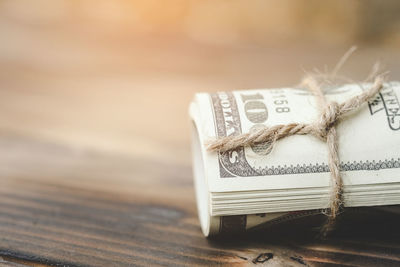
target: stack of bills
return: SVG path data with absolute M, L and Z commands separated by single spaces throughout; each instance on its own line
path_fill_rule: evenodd
M 193 165 L 199 217 L 204 236 L 212 235 L 227 231 L 240 231 L 268 222 L 278 222 L 294 216 L 303 216 L 321 211 L 329 206 L 331 185 L 328 164 L 328 151 L 326 143 L 310 135 L 299 135 L 287 137 L 278 141 L 272 151 L 268 150 L 269 143 L 258 144 L 252 147 L 241 147 L 232 151 L 222 152 L 210 152 L 205 145 L 209 140 L 248 132 L 255 128 L 290 123 L 312 123 L 318 119 L 319 112 L 315 96 L 305 89 L 283 88 L 279 89 L 262 89 L 212 93 L 197 93 L 190 107 L 190 113 L 193 123 Z M 339 145 L 340 166 L 344 185 L 344 206 L 349 207 L 392 205 L 400 204 L 400 82 L 388 82 L 374 99 L 340 120 L 337 126 Z M 368 89 L 371 83 L 334 86 L 326 91 L 326 100 L 340 103 Z

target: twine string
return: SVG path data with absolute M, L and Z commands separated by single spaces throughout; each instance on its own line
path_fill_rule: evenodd
M 384 75 L 377 75 L 371 87 L 360 94 L 349 99 L 343 103 L 331 102 L 327 102 L 321 86 L 311 75 L 304 79 L 302 84 L 308 88 L 316 97 L 320 113 L 319 119 L 312 123 L 295 123 L 283 124 L 260 128 L 249 132 L 234 136 L 229 136 L 210 141 L 206 144 L 208 151 L 224 152 L 234 150 L 240 147 L 250 146 L 262 143 L 268 143 L 270 151 L 278 141 L 283 138 L 294 135 L 305 135 L 310 134 L 327 143 L 328 149 L 328 164 L 330 172 L 331 182 L 331 197 L 327 215 L 329 216 L 326 224 L 324 225 L 323 232 L 329 231 L 343 206 L 343 184 L 340 172 L 340 163 L 338 151 L 338 140 L 336 126 L 341 118 L 346 114 L 357 109 L 363 104 L 372 99 L 383 87 L 384 79 Z

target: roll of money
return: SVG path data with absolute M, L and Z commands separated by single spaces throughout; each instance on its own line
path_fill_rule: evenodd
M 292 123 L 311 123 L 319 118 L 316 97 L 308 91 L 301 88 L 281 88 L 279 89 L 261 89 L 211 93 L 197 93 L 190 105 L 189 111 L 192 122 L 192 143 L 194 176 L 199 217 L 203 233 L 207 236 L 229 231 L 242 231 L 264 224 L 275 223 L 293 218 L 315 214 L 328 207 L 330 187 L 327 147 L 325 143 L 311 135 L 291 136 L 279 141 L 273 149 L 269 149 L 269 143 L 262 143 L 249 147 L 240 147 L 234 150 L 225 152 L 210 152 L 205 145 L 208 141 L 227 136 L 235 136 L 263 127 Z M 361 108 L 346 115 L 337 126 L 341 172 L 343 181 L 343 198 L 345 207 L 355 207 L 393 205 L 400 204 L 400 82 L 387 82 L 374 99 L 362 105 Z M 349 84 L 327 88 L 325 98 L 329 101 L 343 102 L 369 88 L 372 84 Z

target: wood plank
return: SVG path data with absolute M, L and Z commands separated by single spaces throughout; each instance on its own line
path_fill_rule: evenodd
M 308 239 L 300 240 L 289 240 L 284 235 L 282 240 L 266 237 L 252 236 L 229 240 L 207 240 L 201 235 L 197 220 L 191 179 L 184 183 L 160 183 L 159 179 L 177 179 L 174 168 L 179 168 L 183 179 L 190 176 L 190 167 L 172 165 L 147 177 L 144 187 L 154 188 L 155 193 L 140 194 L 141 189 L 134 186 L 135 181 L 119 180 L 117 179 L 132 168 L 142 174 L 141 168 L 152 166 L 157 162 L 143 162 L 132 167 L 132 161 L 120 155 L 104 154 L 94 152 L 75 154 L 69 148 L 19 136 L 6 138 L 2 136 L 0 144 L 2 159 L 6 164 L 0 170 L 2 177 L 0 191 L 0 255 L 7 259 L 18 259 L 17 264 L 32 263 L 46 265 L 84 266 L 169 265 L 201 265 L 260 264 L 268 262 L 272 264 L 290 264 L 294 266 L 315 265 L 324 263 L 344 265 L 375 265 L 396 266 L 399 262 L 400 250 L 387 243 L 387 247 L 353 243 L 341 239 L 314 243 L 310 244 Z M 108 189 L 107 186 L 91 186 L 92 178 L 101 175 L 122 182 L 130 190 Z M 70 162 L 79 162 L 79 171 L 85 173 L 74 180 L 74 172 L 55 172 Z M 56 160 L 38 159 L 43 151 L 51 151 L 53 157 L 58 153 L 63 156 Z M 169 198 L 162 191 L 166 188 L 180 194 L 180 198 Z M 19 146 L 19 153 L 25 152 L 25 157 L 15 157 L 3 151 L 16 151 Z M 272 253 L 273 257 L 268 260 L 267 253 Z M 21 144 L 25 144 L 26 149 L 21 149 Z M 66 165 L 73 169 L 74 165 Z M 41 169 L 48 170 L 38 173 Z

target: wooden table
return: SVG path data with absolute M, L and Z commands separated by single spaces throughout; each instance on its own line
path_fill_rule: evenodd
M 3 37 L 0 54 L 0 266 L 52 266 L 209 265 L 252 265 L 319 266 L 323 265 L 376 266 L 398 266 L 400 262 L 399 230 L 392 222 L 344 228 L 340 235 L 321 241 L 299 234 L 274 237 L 252 235 L 226 240 L 208 240 L 202 236 L 198 222 L 191 171 L 189 121 L 186 110 L 194 92 L 295 85 L 302 74 L 302 68 L 323 67 L 326 62 L 331 67 L 349 46 L 332 47 L 321 44 L 300 43 L 281 46 L 251 46 L 247 45 L 223 46 L 201 44 L 179 37 L 126 36 L 117 32 L 92 32 L 74 23 L 46 26 L 26 24 L 2 17 L 0 30 Z M 364 76 L 376 58 L 382 58 L 394 78 L 400 78 L 400 56 L 396 48 L 366 47 L 356 54 L 343 71 L 356 79 Z

